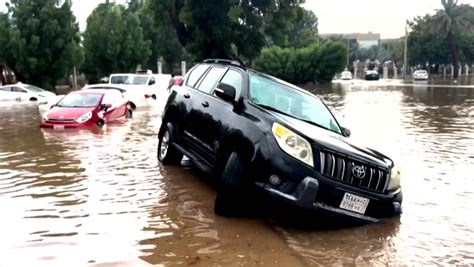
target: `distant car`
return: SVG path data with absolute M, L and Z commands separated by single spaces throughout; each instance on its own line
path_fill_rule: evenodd
M 139 88 L 144 91 L 146 97 L 151 98 L 156 100 L 158 95 L 160 95 L 160 92 L 164 91 L 168 88 L 170 81 L 172 78 L 170 74 L 136 74 L 131 76 L 123 85 L 130 86 L 134 86 L 135 88 Z
M 57 96 L 53 93 L 45 90 L 35 86 L 21 83 L 15 83 L 17 84 L 8 85 L 0 87 L 0 100 L 6 100 L 29 101 L 36 101 L 45 99 Z
M 40 127 L 59 129 L 96 126 L 101 127 L 105 124 L 124 117 L 128 118 L 132 118 L 132 111 L 128 102 L 119 90 L 100 90 L 81 90 L 72 92 L 63 97 L 58 103 L 54 105 L 52 109 L 43 114 Z
M 55 95 L 57 96 L 46 98 L 48 99 L 43 99 L 38 102 L 38 109 L 39 113 L 41 116 L 48 111 L 53 108 L 53 106 L 59 102 L 65 95 Z
M 116 90 L 120 91 L 127 100 L 128 100 L 132 110 L 145 107 L 149 105 L 149 101 L 150 97 L 149 92 L 144 88 L 140 86 L 135 86 L 120 84 L 95 84 L 93 85 L 86 85 L 83 90 Z
M 349 71 L 345 71 L 341 73 L 341 79 L 344 80 L 352 80 L 352 73 Z
M 427 71 L 425 70 L 416 70 L 413 74 L 413 79 L 416 80 L 427 80 L 429 79 L 429 75 Z
M 379 73 L 375 70 L 367 70 L 365 74 L 365 79 L 368 80 L 379 80 L 380 76 L 379 78 Z

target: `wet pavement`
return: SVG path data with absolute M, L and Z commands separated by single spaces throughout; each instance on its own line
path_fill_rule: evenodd
M 401 218 L 385 220 L 378 224 L 337 230 L 305 229 L 281 225 L 258 217 L 233 219 L 218 217 L 212 211 L 215 192 L 191 167 L 162 167 L 156 159 L 157 134 L 160 124 L 159 108 L 151 108 L 134 113 L 134 119 L 111 124 L 99 131 L 88 130 L 56 132 L 37 128 L 40 118 L 36 105 L 0 102 L 0 266 L 148 266 L 152 265 L 239 266 L 301 266 L 458 264 L 474 266 L 474 88 L 435 87 L 421 83 L 405 86 L 381 82 L 341 82 L 311 90 L 325 100 L 343 125 L 351 128 L 353 141 L 377 149 L 390 156 L 403 167 L 404 212 Z

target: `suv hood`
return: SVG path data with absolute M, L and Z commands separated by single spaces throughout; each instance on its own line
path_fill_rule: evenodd
M 331 131 L 325 129 L 276 112 L 268 111 L 280 119 L 289 128 L 294 130 L 299 134 L 307 137 L 313 145 L 331 150 L 361 161 L 371 163 L 389 169 L 393 167 L 393 162 L 391 159 L 375 150 L 366 147 L 353 144 L 349 139 Z M 318 152 L 312 151 L 315 155 Z
M 87 113 L 92 111 L 96 108 L 95 107 L 89 108 L 75 108 L 57 107 L 53 107 L 47 114 L 48 119 L 67 120 L 75 120 L 81 116 Z

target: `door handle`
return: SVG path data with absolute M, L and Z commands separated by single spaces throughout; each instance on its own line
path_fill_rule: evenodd
M 209 103 L 206 101 L 205 101 L 201 103 L 203 107 L 209 107 Z
M 184 96 L 185 98 L 189 99 L 191 97 L 189 93 L 185 93 Z

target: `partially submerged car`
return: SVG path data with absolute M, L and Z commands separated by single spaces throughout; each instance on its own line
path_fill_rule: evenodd
M 375 70 L 367 70 L 365 74 L 365 80 L 371 81 L 375 81 L 380 79 L 379 73 Z
M 85 127 L 96 126 L 101 127 L 105 124 L 124 117 L 128 118 L 132 118 L 132 111 L 127 101 L 123 96 L 119 90 L 80 90 L 69 93 L 65 96 L 47 112 L 43 114 L 40 126 L 57 129 Z
M 425 70 L 418 70 L 414 71 L 413 75 L 413 79 L 416 80 L 427 80 L 429 79 L 429 75 L 427 71 Z
M 20 83 L 10 85 L 2 86 L 0 88 L 0 100 L 8 100 L 27 101 L 31 101 L 33 102 L 50 98 L 55 97 L 55 94 L 38 87 L 32 85 Z
M 151 98 L 156 100 L 158 96 L 161 92 L 166 91 L 171 79 L 172 79 L 171 75 L 167 74 L 134 74 L 123 84 L 126 86 L 134 86 L 132 87 L 138 90 L 141 90 L 146 98 Z
M 157 152 L 159 161 L 165 164 L 180 164 L 184 154 L 200 169 L 216 179 L 218 186 L 214 208 L 215 214 L 232 215 L 241 209 L 250 188 L 256 188 L 269 197 L 306 210 L 324 212 L 365 222 L 376 222 L 379 218 L 396 216 L 401 213 L 402 191 L 400 184 L 400 172 L 391 159 L 372 149 L 355 145 L 349 139 L 350 131 L 341 126 L 322 100 L 308 92 L 281 80 L 246 68 L 237 62 L 225 60 L 206 60 L 189 71 L 182 86 L 174 86 L 163 113 L 162 124 L 158 136 L 159 140 Z
M 352 80 L 352 73 L 349 71 L 343 71 L 341 74 L 341 80 Z

